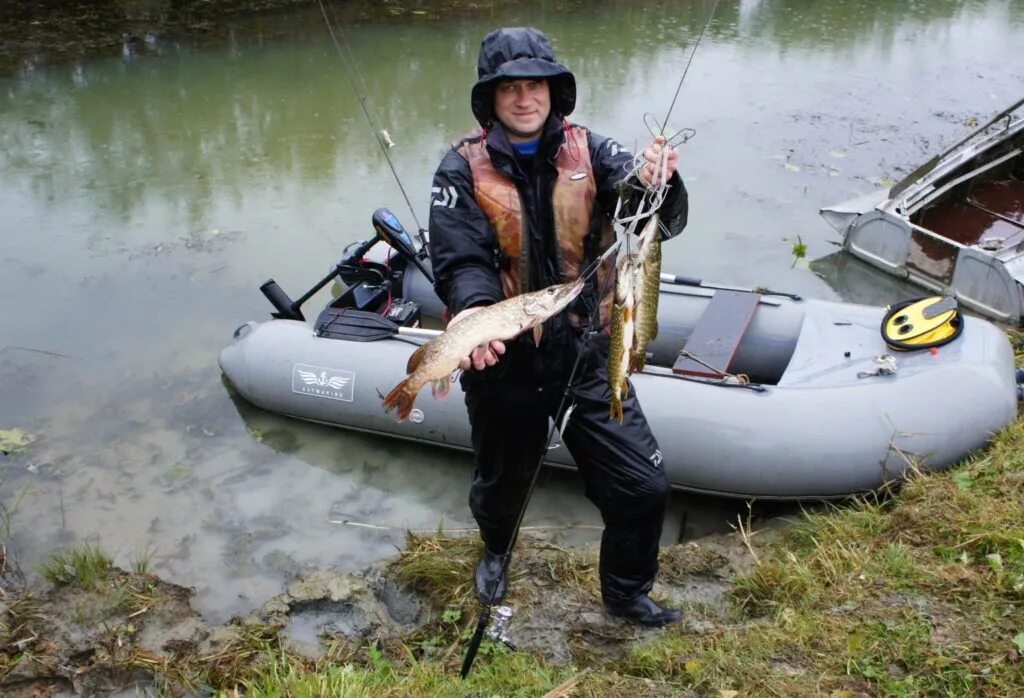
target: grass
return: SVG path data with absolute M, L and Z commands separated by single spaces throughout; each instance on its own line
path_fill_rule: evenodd
M 112 559 L 98 547 L 87 543 L 80 543 L 68 547 L 56 553 L 42 565 L 41 574 L 47 581 L 56 586 L 65 585 L 72 585 L 85 589 L 93 588 L 107 580 L 113 569 Z
M 135 550 L 132 555 L 130 561 L 131 570 L 134 574 L 141 575 L 148 575 L 151 571 L 152 560 L 156 551 L 152 548 L 148 546 L 140 550 Z

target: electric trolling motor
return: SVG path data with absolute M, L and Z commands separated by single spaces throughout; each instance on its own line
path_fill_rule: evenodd
M 271 278 L 259 287 L 276 311 L 272 314 L 273 318 L 305 321 L 301 306 L 337 276 L 349 287 L 345 294 L 330 305 L 338 307 L 345 306 L 363 310 L 372 310 L 391 298 L 391 288 L 394 278 L 407 263 L 415 265 L 427 280 L 433 282 L 433 276 L 423 262 L 427 255 L 425 249 L 417 250 L 410 236 L 391 211 L 382 207 L 373 212 L 371 221 L 376 234 L 368 240 L 351 245 L 346 249 L 342 260 L 333 267 L 330 272 L 297 300 L 293 301 L 283 289 Z M 379 240 L 393 248 L 404 263 L 394 265 L 400 269 L 392 269 L 391 265 L 362 259 Z M 410 311 L 411 302 L 395 304 L 388 317 L 402 324 L 413 315 Z

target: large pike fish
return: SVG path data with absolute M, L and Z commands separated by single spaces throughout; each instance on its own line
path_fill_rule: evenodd
M 641 233 L 639 243 L 641 263 L 640 275 L 642 288 L 641 299 L 636 308 L 636 344 L 629 370 L 632 373 L 643 370 L 646 362 L 646 351 L 648 343 L 656 338 L 658 331 L 657 315 L 660 290 L 661 250 L 661 236 L 659 216 L 654 213 Z
M 397 385 L 383 400 L 386 411 L 396 410 L 397 421 L 405 421 L 410 415 L 417 395 L 427 383 L 431 383 L 434 397 L 443 396 L 448 392 L 451 374 L 457 369 L 462 358 L 470 355 L 474 348 L 491 341 L 511 339 L 532 328 L 538 341 L 541 324 L 562 310 L 579 295 L 585 283 L 582 279 L 537 291 L 519 295 L 482 309 L 464 318 L 434 339 L 420 347 L 410 356 L 407 366 L 408 377 Z

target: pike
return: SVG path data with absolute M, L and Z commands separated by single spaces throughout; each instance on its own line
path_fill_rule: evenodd
M 470 355 L 474 348 L 494 340 L 506 340 L 514 338 L 526 330 L 533 329 L 535 338 L 539 342 L 542 323 L 561 311 L 580 294 L 586 281 L 582 278 L 575 281 L 516 296 L 482 309 L 464 318 L 434 339 L 420 347 L 410 356 L 407 366 L 407 377 L 386 396 L 383 403 L 386 411 L 395 410 L 398 422 L 407 420 L 412 411 L 415 400 L 420 391 L 427 383 L 431 383 L 433 396 L 440 397 L 447 395 L 451 376 L 463 358 Z
M 648 343 L 656 338 L 658 333 L 657 313 L 660 290 L 661 250 L 661 236 L 659 216 L 656 212 L 650 219 L 640 235 L 641 277 L 642 294 L 636 311 L 636 346 L 629 369 L 630 373 L 644 370 L 646 362 L 646 350 Z
M 629 384 L 627 379 L 633 347 L 634 333 L 634 284 L 638 259 L 636 254 L 626 254 L 619 258 L 616 281 L 615 300 L 613 305 L 608 370 L 608 377 L 611 394 L 610 418 L 617 418 L 621 424 L 624 417 L 621 400 L 628 396 Z

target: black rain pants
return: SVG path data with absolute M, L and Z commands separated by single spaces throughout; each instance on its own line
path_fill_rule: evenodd
M 583 349 L 584 353 L 567 405 L 576 403 L 562 438 L 584 478 L 586 496 L 599 507 L 605 526 L 601 543 L 599 574 L 604 602 L 623 603 L 651 590 L 657 570 L 658 550 L 669 486 L 658 446 L 632 390 L 623 402 L 624 422 L 609 418 L 610 393 L 607 377 L 609 336 L 603 332 L 592 334 Z M 486 546 L 492 553 L 504 554 L 512 537 L 514 525 L 548 434 L 550 418 L 556 418 L 561 425 L 561 415 L 556 414 L 583 339 L 573 334 L 552 348 L 542 343 L 541 350 L 522 340 L 507 343 L 507 352 L 496 365 L 481 372 L 466 371 L 462 379 L 471 426 L 475 462 L 469 504 Z

